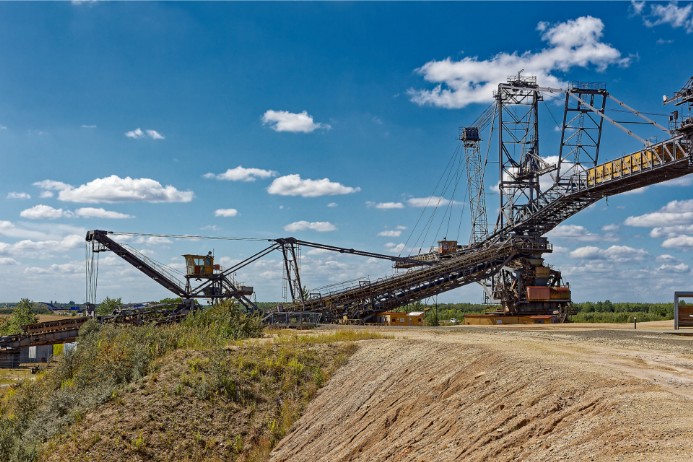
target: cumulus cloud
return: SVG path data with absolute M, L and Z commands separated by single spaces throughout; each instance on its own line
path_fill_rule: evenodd
M 139 128 L 125 132 L 125 136 L 132 139 L 138 139 L 149 138 L 153 140 L 161 140 L 165 139 L 164 135 L 156 130 L 150 129 L 143 130 Z
M 605 249 L 593 246 L 587 246 L 578 248 L 569 253 L 570 256 L 577 259 L 594 260 L 608 260 L 618 262 L 640 261 L 647 256 L 647 252 L 643 249 L 639 249 L 627 246 L 613 245 Z
M 335 225 L 329 222 L 319 222 L 297 221 L 284 226 L 284 230 L 289 232 L 293 232 L 309 230 L 320 232 L 327 232 L 334 231 L 338 228 Z
M 61 218 L 66 215 L 64 209 L 58 209 L 45 205 L 40 204 L 20 212 L 20 216 L 24 218 L 33 219 L 54 219 Z
M 378 233 L 378 236 L 387 237 L 398 237 L 402 234 L 402 230 L 386 230 Z
M 402 209 L 405 207 L 403 203 L 399 202 L 383 202 L 379 203 L 371 202 L 370 201 L 365 204 L 369 207 L 373 207 L 377 209 L 385 210 L 394 209 Z
M 226 209 L 216 209 L 214 213 L 216 217 L 234 217 L 238 215 L 238 210 L 233 208 L 230 208 Z
M 75 216 L 85 218 L 93 218 L 116 219 L 126 219 L 133 218 L 133 216 L 127 214 L 114 211 L 105 210 L 103 208 L 86 207 L 82 208 L 79 208 L 74 211 Z
M 625 220 L 625 224 L 629 226 L 640 227 L 655 227 L 659 226 L 664 227 L 679 225 L 693 224 L 693 199 L 689 200 L 676 200 L 670 202 L 658 211 L 637 216 L 633 216 L 629 217 Z
M 6 220 L 0 220 L 0 236 L 18 239 L 43 240 L 60 240 L 66 235 L 80 235 L 84 236 L 86 229 L 69 225 L 55 223 L 50 226 L 46 226 L 42 223 L 30 223 L 28 222 L 16 224 Z
M 693 207 L 693 199 L 689 200 L 678 200 L 672 201 L 657 211 L 637 216 L 628 217 L 625 221 L 625 225 L 637 227 L 651 227 L 650 236 L 654 238 L 666 238 L 662 244 L 662 247 L 669 248 L 688 248 L 693 247 Z
M 559 225 L 549 232 L 548 236 L 552 238 L 559 238 L 572 239 L 580 241 L 595 241 L 602 240 L 602 236 L 592 233 L 583 226 L 579 225 Z
M 439 61 L 432 60 L 416 70 L 427 81 L 437 85 L 431 90 L 420 90 L 410 89 L 408 93 L 413 102 L 420 105 L 429 105 L 446 108 L 461 108 L 473 103 L 488 103 L 493 101 L 493 91 L 497 89 L 498 83 L 505 82 L 509 76 L 517 74 L 519 70 L 524 69 L 525 75 L 537 76 L 537 81 L 543 86 L 556 87 L 565 87 L 565 83 L 556 76 L 557 72 L 566 72 L 575 66 L 585 68 L 593 66 L 601 72 L 611 65 L 627 66 L 631 59 L 622 57 L 620 51 L 602 41 L 604 25 L 600 19 L 590 16 L 585 16 L 552 25 L 541 21 L 537 27 L 543 41 L 547 43 L 547 47 L 537 52 L 508 53 L 502 52 L 489 59 L 480 59 L 476 57 L 466 57 L 456 62 L 449 58 Z
M 668 25 L 675 29 L 682 28 L 688 33 L 693 33 L 693 4 L 689 3 L 684 6 L 679 6 L 677 1 L 672 1 L 666 4 L 659 2 L 653 2 L 649 4 L 649 10 L 646 10 L 644 1 L 640 2 L 632 1 L 631 6 L 636 15 L 642 16 L 643 22 L 645 26 L 650 28 L 662 25 Z
M 204 175 L 205 178 L 232 181 L 252 182 L 259 178 L 261 179 L 273 177 L 277 175 L 277 172 L 271 170 L 267 170 L 256 168 L 246 168 L 239 166 L 232 169 L 227 169 L 226 172 L 218 174 L 208 173 Z
M 662 244 L 662 247 L 667 248 L 693 248 L 693 236 L 681 235 L 682 236 L 677 236 L 666 239 Z
M 36 240 L 24 239 L 12 244 L 0 243 L 0 256 L 11 257 L 25 257 L 29 256 L 45 258 L 58 253 L 82 247 L 84 244 L 84 235 L 69 235 L 60 239 L 54 240 Z
M 23 192 L 10 192 L 6 195 L 8 199 L 15 199 L 26 200 L 31 198 L 31 195 L 27 193 Z
M 396 243 L 389 242 L 384 245 L 384 247 L 390 252 L 399 254 L 400 253 L 405 249 L 405 244 L 403 243 L 396 244 Z
M 272 130 L 279 132 L 310 133 L 318 129 L 330 129 L 330 124 L 319 123 L 315 122 L 312 116 L 305 111 L 298 113 L 293 113 L 286 111 L 267 110 L 263 115 L 262 120 L 263 124 L 269 125 Z
M 331 202 L 327 204 L 327 207 L 330 208 L 334 208 L 338 207 L 338 204 L 335 202 Z
M 658 267 L 657 271 L 663 272 L 684 273 L 689 273 L 690 269 L 688 265 L 684 263 L 680 263 L 675 265 L 668 264 L 664 264 Z
M 113 211 L 109 211 L 102 208 L 94 208 L 90 207 L 80 208 L 74 211 L 51 207 L 51 206 L 40 204 L 20 212 L 21 217 L 29 219 L 47 219 L 70 218 L 78 217 L 85 218 L 125 219 L 133 217 L 130 215 Z
M 287 196 L 316 197 L 332 195 L 339 195 L 355 193 L 360 191 L 360 187 L 349 187 L 336 182 L 332 182 L 327 178 L 317 180 L 307 179 L 303 179 L 297 174 L 293 174 L 275 178 L 266 191 L 271 194 Z
M 443 197 L 435 196 L 429 196 L 427 197 L 415 198 L 411 198 L 406 201 L 409 206 L 414 207 L 434 207 L 452 205 L 462 205 L 462 202 L 449 200 Z
M 59 191 L 71 188 L 70 185 L 63 182 L 51 180 L 44 180 L 33 183 L 33 185 L 45 190 L 50 191 Z
M 77 187 L 64 183 L 51 180 L 45 180 L 33 184 L 39 187 L 45 189 L 58 191 L 58 199 L 67 202 L 100 203 L 129 202 L 191 202 L 194 196 L 193 191 L 180 191 L 171 185 L 163 186 L 157 181 L 147 178 L 121 178 L 115 175 L 103 178 L 98 178 Z

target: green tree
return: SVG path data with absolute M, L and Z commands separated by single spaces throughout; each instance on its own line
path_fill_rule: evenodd
M 37 317 L 32 311 L 32 302 L 26 298 L 22 298 L 19 303 L 15 307 L 9 319 L 0 327 L 0 332 L 5 335 L 24 333 L 22 326 L 35 323 L 37 322 Z
M 96 310 L 96 314 L 102 316 L 107 315 L 111 315 L 115 309 L 122 305 L 122 299 L 120 298 L 114 299 L 107 297 L 102 301 L 102 303 L 97 306 Z

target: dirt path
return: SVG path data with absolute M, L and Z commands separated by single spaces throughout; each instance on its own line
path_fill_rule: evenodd
M 658 333 L 568 329 L 512 329 L 456 328 L 452 329 L 403 329 L 391 332 L 397 339 L 362 342 L 361 348 L 320 393 L 272 454 L 272 461 L 329 461 L 352 460 L 368 461 L 545 460 L 672 460 L 687 460 L 693 452 L 693 338 L 677 338 Z

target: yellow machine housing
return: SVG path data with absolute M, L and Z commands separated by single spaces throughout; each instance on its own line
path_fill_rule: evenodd
M 220 266 L 214 264 L 214 256 L 210 253 L 206 255 L 197 255 L 187 254 L 183 255 L 186 262 L 186 276 L 199 278 L 210 277 L 214 276 L 214 271 L 220 269 Z

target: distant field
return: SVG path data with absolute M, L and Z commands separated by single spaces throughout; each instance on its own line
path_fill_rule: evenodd
M 56 315 L 50 314 L 52 315 L 39 314 L 41 315 L 37 315 L 38 321 L 41 322 L 45 322 L 52 321 L 69 318 L 74 317 L 72 316 L 60 315 Z M 10 318 L 10 314 L 0 314 L 0 319 Z

